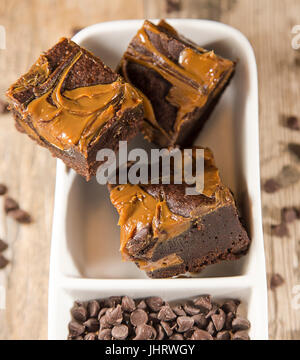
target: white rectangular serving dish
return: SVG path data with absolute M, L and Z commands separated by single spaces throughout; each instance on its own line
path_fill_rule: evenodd
M 221 55 L 238 61 L 236 73 L 233 79 L 196 142 L 197 145 L 209 146 L 213 151 L 224 183 L 232 189 L 248 229 L 252 242 L 248 255 L 235 262 L 228 262 L 208 267 L 199 276 L 192 278 L 168 279 L 149 279 L 132 263 L 122 262 L 119 250 L 119 229 L 117 225 L 118 216 L 110 201 L 106 187 L 98 184 L 95 179 L 88 183 L 72 171 L 67 174 L 65 166 L 61 161 L 57 161 L 56 188 L 50 266 L 48 333 L 49 339 L 67 339 L 69 316 L 69 311 L 75 300 L 86 300 L 114 295 L 127 295 L 135 297 L 158 295 L 169 301 L 182 298 L 182 294 L 187 297 L 208 293 L 218 298 L 238 298 L 243 301 L 246 313 L 252 325 L 250 335 L 252 339 L 267 339 L 268 335 L 266 276 L 261 215 L 259 156 L 258 93 L 256 62 L 252 48 L 247 39 L 238 31 L 229 26 L 213 21 L 189 19 L 173 19 L 168 21 L 182 34 L 205 48 L 211 48 Z M 106 63 L 114 69 L 131 39 L 142 24 L 142 20 L 130 20 L 101 23 L 88 27 L 76 34 L 73 40 L 99 56 Z M 138 137 L 130 146 L 141 144 L 149 146 Z

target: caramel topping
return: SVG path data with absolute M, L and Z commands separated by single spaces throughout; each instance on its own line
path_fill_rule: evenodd
M 115 206 L 120 216 L 118 225 L 121 227 L 121 245 L 120 249 L 126 259 L 126 243 L 132 238 L 136 232 L 140 231 L 150 225 L 152 232 L 154 238 L 162 239 L 167 238 L 174 237 L 187 230 L 191 220 L 175 214 L 170 211 L 165 200 L 158 200 L 150 195 L 137 185 L 126 184 L 124 185 L 119 185 L 112 189 L 110 196 L 112 204 Z
M 169 255 L 155 262 L 149 262 L 141 260 L 137 260 L 136 262 L 141 270 L 145 271 L 150 272 L 167 267 L 179 265 L 183 263 L 183 261 L 176 253 Z
M 116 116 L 121 117 L 126 110 L 139 105 L 142 101 L 136 90 L 130 85 L 126 83 L 119 77 L 114 83 L 82 87 L 62 92 L 62 86 L 71 69 L 83 54 L 80 50 L 74 57 L 69 60 L 69 64 L 60 70 L 62 74 L 55 74 L 59 80 L 55 82 L 50 80 L 46 87 L 46 93 L 42 91 L 44 84 L 40 84 L 39 88 L 35 88 L 35 93 L 42 93 L 40 96 L 31 101 L 24 112 L 24 117 L 30 116 L 32 124 L 38 134 L 52 144 L 62 150 L 66 150 L 76 145 L 82 153 L 87 157 L 88 146 L 93 142 L 99 140 L 101 128 L 112 118 Z M 37 66 L 37 77 L 47 82 L 49 75 L 49 71 L 48 64 L 43 63 L 41 68 Z
M 198 51 L 192 48 L 186 48 L 181 52 L 178 60 L 178 64 L 174 62 L 157 50 L 151 41 L 146 31 L 160 35 L 159 29 L 149 21 L 145 21 L 143 26 L 138 32 L 134 41 L 139 43 L 147 50 L 146 54 L 139 52 L 138 47 L 130 44 L 121 65 L 123 73 L 128 82 L 128 77 L 126 73 L 126 60 L 140 64 L 157 72 L 172 85 L 172 86 L 166 98 L 171 104 L 178 108 L 177 118 L 175 123 L 174 130 L 178 131 L 187 114 L 194 111 L 195 108 L 204 106 L 208 100 L 209 93 L 213 91 L 220 80 L 227 72 L 230 76 L 230 70 L 233 66 L 232 61 L 219 57 L 212 51 L 201 53 L 200 47 L 196 47 Z M 147 119 L 153 126 L 162 130 L 155 118 L 153 108 L 151 111 L 147 102 L 145 109 Z M 176 32 L 168 23 L 162 22 L 158 24 L 176 35 Z

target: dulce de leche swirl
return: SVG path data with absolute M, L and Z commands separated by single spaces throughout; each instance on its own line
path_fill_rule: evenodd
M 43 63 L 43 65 L 37 69 L 40 78 L 44 80 L 44 83 L 38 85 L 35 89 L 36 98 L 30 102 L 24 112 L 24 117 L 30 117 L 32 125 L 37 134 L 53 145 L 62 150 L 67 150 L 72 147 L 78 147 L 82 154 L 87 157 L 89 145 L 98 140 L 101 134 L 102 127 L 111 119 L 116 118 L 120 118 L 125 111 L 139 105 L 142 101 L 136 90 L 119 76 L 113 83 L 81 87 L 70 90 L 62 91 L 62 86 L 70 71 L 83 54 L 80 49 L 76 54 L 71 53 L 66 65 L 57 69 L 51 80 L 49 77 L 49 69 L 47 63 Z
M 208 101 L 211 93 L 216 89 L 219 83 L 230 76 L 233 66 L 233 62 L 218 56 L 212 51 L 207 51 L 192 43 L 190 47 L 186 46 L 181 52 L 177 61 L 173 61 L 156 48 L 149 36 L 150 33 L 157 35 L 163 34 L 161 29 L 165 29 L 179 39 L 179 36 L 174 28 L 162 20 L 157 26 L 146 20 L 126 51 L 121 62 L 121 69 L 126 81 L 130 81 L 126 68 L 128 62 L 136 63 L 155 71 L 172 85 L 166 97 L 167 101 L 178 109 L 177 113 L 177 117 L 172 131 L 168 133 L 160 126 L 154 112 L 150 100 L 143 94 L 145 113 L 145 117 L 154 127 L 158 129 L 167 137 L 171 139 L 174 132 L 178 132 L 183 122 L 186 118 L 187 114 L 192 113 L 195 109 L 204 107 Z M 189 44 L 186 39 L 187 46 Z

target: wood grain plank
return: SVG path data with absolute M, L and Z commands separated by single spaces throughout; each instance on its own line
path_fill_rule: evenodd
M 0 121 L 0 181 L 9 185 L 9 194 L 18 200 L 23 208 L 31 212 L 35 224 L 19 226 L 13 220 L 6 218 L 5 225 L 5 236 L 13 246 L 12 269 L 8 280 L 7 299 L 7 307 L 5 312 L 1 311 L 0 324 L 0 339 L 47 339 L 47 315 L 49 260 L 55 176 L 55 160 L 49 155 L 48 151 L 37 146 L 25 136 L 17 133 L 10 115 L 2 115 Z M 1 0 L 0 5 L 0 24 L 5 26 L 7 35 L 7 50 L 0 50 L 0 73 L 5 75 L 0 77 L 0 94 L 3 94 L 7 87 L 29 68 L 42 51 L 50 47 L 62 36 L 70 36 L 72 27 L 84 27 L 98 22 L 118 19 L 141 18 L 143 14 L 143 3 L 138 0 L 109 0 L 68 0 L 64 1 L 56 0 Z

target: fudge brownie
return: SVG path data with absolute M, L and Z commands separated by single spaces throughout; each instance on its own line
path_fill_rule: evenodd
M 249 238 L 240 221 L 234 198 L 229 188 L 222 183 L 212 153 L 209 149 L 204 149 L 204 188 L 201 193 L 193 195 L 186 195 L 187 183 L 177 184 L 173 181 L 169 184 L 164 184 L 160 180 L 158 184 L 133 184 L 125 184 L 109 185 L 111 201 L 119 213 L 119 224 L 121 228 L 121 245 L 120 249 L 124 260 L 134 261 L 140 269 L 146 271 L 147 275 L 154 278 L 161 278 L 177 276 L 187 272 L 196 273 L 202 270 L 205 266 L 225 260 L 235 260 L 246 253 L 250 244 Z
M 26 74 L 10 87 L 7 94 L 16 122 L 16 126 L 19 131 L 26 133 L 39 144 L 49 149 L 54 156 L 63 160 L 68 167 L 72 168 L 88 180 L 96 173 L 99 164 L 96 160 L 96 153 L 102 148 L 118 149 L 119 141 L 131 139 L 138 132 L 138 124 L 143 118 L 143 106 L 141 98 L 136 90 L 108 67 L 98 58 L 69 39 L 63 37 L 56 45 L 42 55 Z
M 157 26 L 146 20 L 143 25 L 129 45 L 119 65 L 119 71 L 125 79 L 140 90 L 144 99 L 145 113 L 145 119 L 142 125 L 142 131 L 148 140 L 162 147 L 171 146 L 175 144 L 188 146 L 192 145 L 194 139 L 203 126 L 208 117 L 234 73 L 235 65 L 233 61 L 225 59 L 217 55 L 212 51 L 205 50 L 177 33 L 169 24 L 162 20 Z

